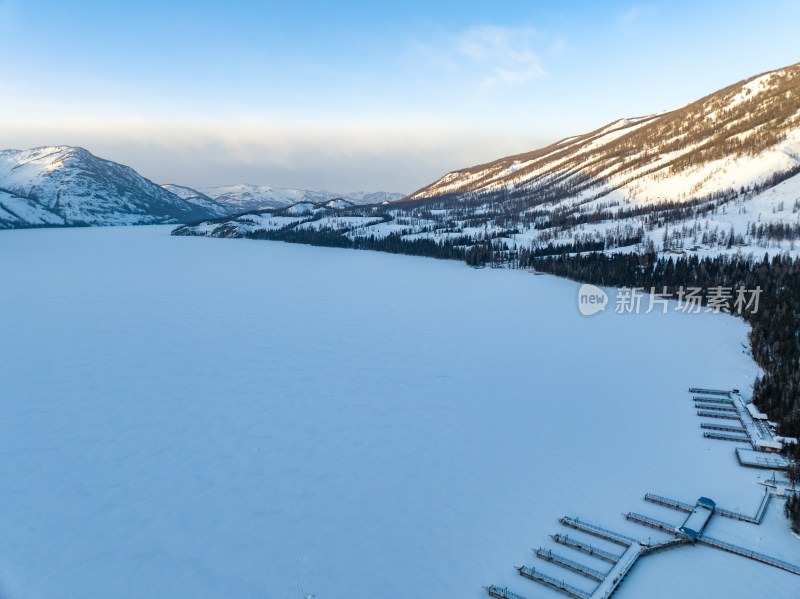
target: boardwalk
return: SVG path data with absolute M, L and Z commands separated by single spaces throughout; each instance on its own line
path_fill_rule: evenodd
M 562 517 L 559 521 L 564 525 L 576 529 L 620 545 L 627 546 L 637 542 L 637 540 L 614 532 L 593 524 L 582 521 L 577 518 Z
M 497 599 L 526 599 L 525 597 L 509 591 L 507 587 L 503 588 L 493 585 L 488 587 L 484 587 L 488 595 Z
M 697 540 L 697 542 L 726 551 L 785 570 L 794 574 L 800 575 L 800 565 L 792 564 L 779 559 L 722 541 L 706 536 L 700 536 Z
M 534 552 L 538 558 L 548 561 L 591 579 L 597 582 L 601 581 L 605 578 L 607 573 L 591 568 L 548 550 L 541 548 Z
M 579 587 L 578 577 L 569 574 L 563 579 L 525 564 L 515 568 L 522 577 L 574 599 L 609 599 L 640 558 L 657 552 L 701 544 L 748 558 L 800 576 L 800 565 L 795 564 L 705 535 L 705 531 L 711 519 L 716 515 L 756 525 L 761 523 L 771 499 L 793 492 L 782 486 L 773 477 L 774 485 L 768 485 L 753 516 L 720 507 L 708 497 L 700 497 L 694 504 L 651 493 L 645 493 L 644 500 L 685 514 L 681 524 L 675 524 L 635 512 L 627 512 L 624 516 L 627 520 L 671 535 L 664 541 L 647 543 L 575 517 L 563 517 L 558 520 L 562 525 L 622 547 L 622 553 L 617 553 L 598 547 L 578 538 L 558 533 L 550 535 L 554 542 L 610 564 L 608 571 L 580 563 L 569 555 L 562 555 L 544 547 L 534 550 L 537 558 L 596 583 L 594 590 Z M 735 448 L 741 464 L 779 469 L 783 457 L 772 452 L 782 438 L 775 438 L 772 426 L 752 404 L 746 404 L 737 391 L 691 388 L 698 416 L 716 420 L 701 423 L 703 437 L 749 444 L 753 449 Z M 500 599 L 526 599 L 504 587 L 484 587 L 488 595 Z M 567 580 L 575 580 L 576 584 L 570 584 Z
M 572 538 L 566 535 L 555 534 L 550 536 L 556 542 L 583 552 L 587 554 L 611 563 L 615 563 L 619 560 L 621 556 L 605 550 L 595 547 L 590 544 Z
M 531 567 L 521 566 L 517 569 L 520 575 L 555 590 L 567 595 L 575 599 L 591 599 L 592 594 L 558 579 L 539 571 Z

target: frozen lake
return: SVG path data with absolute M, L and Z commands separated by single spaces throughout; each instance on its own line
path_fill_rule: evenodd
M 643 539 L 659 534 L 626 522 L 619 513 L 632 510 L 678 521 L 677 515 L 641 501 L 647 491 L 691 502 L 704 494 L 726 507 L 754 513 L 762 492 L 755 471 L 737 467 L 732 443 L 703 439 L 687 388 L 692 385 L 749 390 L 757 369 L 745 350 L 747 327 L 725 315 L 579 315 L 574 282 L 520 272 L 469 269 L 461 263 L 267 242 L 169 237 L 170 227 L 2 231 L 0 242 L 0 598 L 189 598 L 485 597 L 482 585 L 501 584 L 531 599 L 561 596 L 519 577 L 512 566 L 537 562 L 529 549 L 548 544 L 561 515 L 576 516 Z M 694 546 L 648 557 L 635 567 L 616 598 L 800 597 L 800 577 L 719 551 Z M 797 562 L 800 550 L 775 501 L 761 527 L 714 521 L 713 536 Z

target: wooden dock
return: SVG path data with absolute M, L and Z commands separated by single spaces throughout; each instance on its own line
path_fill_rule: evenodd
M 645 493 L 644 499 L 649 502 L 687 513 L 691 513 L 694 509 L 694 505 L 682 502 L 655 494 Z
M 678 526 L 640 514 L 632 512 L 628 512 L 624 517 L 628 520 L 664 532 L 672 534 L 676 534 Z
M 555 534 L 551 536 L 554 541 L 558 543 L 572 548 L 611 563 L 615 563 L 619 560 L 621 556 L 605 550 L 592 546 L 592 545 L 570 537 L 566 535 Z
M 740 418 L 738 414 L 734 412 L 718 412 L 702 410 L 697 410 L 697 415 L 701 417 L 723 419 L 733 420 L 740 421 Z
M 556 578 L 538 571 L 531 567 L 521 566 L 517 568 L 520 575 L 524 577 L 539 583 L 547 587 L 567 595 L 575 599 L 591 599 L 592 594 Z
M 700 425 L 702 429 L 721 431 L 728 432 L 732 432 L 746 434 L 746 430 L 740 426 L 735 426 L 722 424 L 701 422 Z
M 742 556 L 779 568 L 800 576 L 800 565 L 791 564 L 782 560 L 722 541 L 702 535 L 697 538 L 697 542 Z
M 696 402 L 702 402 L 724 404 L 732 404 L 732 399 L 728 397 L 727 398 L 719 397 L 704 397 L 695 395 L 692 399 Z
M 495 585 L 492 585 L 484 588 L 489 596 L 498 599 L 526 599 L 526 598 L 518 594 L 512 592 L 507 589 L 507 587 L 503 588 L 499 587 Z
M 559 521 L 564 525 L 587 533 L 617 544 L 627 547 L 635 543 L 639 542 L 635 539 L 622 535 L 595 525 L 582 521 L 577 518 L 562 517 Z
M 688 539 L 681 537 L 677 537 L 664 542 L 645 546 L 642 552 L 642 556 L 669 549 L 688 544 L 689 543 Z
M 689 388 L 689 392 L 695 394 L 705 395 L 722 396 L 730 398 L 730 391 L 725 390 L 721 390 L 698 388 Z
M 636 542 L 626 548 L 618 563 L 614 566 L 602 583 L 600 583 L 592 594 L 590 599 L 608 599 L 614 593 L 640 557 L 642 556 L 644 547 Z
M 732 404 L 729 406 L 725 406 L 713 404 L 707 404 L 696 402 L 695 405 L 696 408 L 705 410 L 723 412 L 731 412 L 736 413 L 736 409 Z
M 703 544 L 739 555 L 800 575 L 800 566 L 780 559 L 704 535 L 709 521 L 716 515 L 758 525 L 763 518 L 770 500 L 775 494 L 770 488 L 766 488 L 755 515 L 751 516 L 716 506 L 716 502 L 706 497 L 700 497 L 694 505 L 649 492 L 644 495 L 645 501 L 666 507 L 687 514 L 682 524 L 677 525 L 635 512 L 624 514 L 625 519 L 670 535 L 668 540 L 645 543 L 636 539 L 579 519 L 565 516 L 558 520 L 562 525 L 624 547 L 621 554 L 597 547 L 585 541 L 563 534 L 550 535 L 554 542 L 612 564 L 607 572 L 581 563 L 544 547 L 534 550 L 536 557 L 597 583 L 594 590 L 586 590 L 557 577 L 525 565 L 516 568 L 521 576 L 574 599 L 609 599 L 619 586 L 640 557 L 686 545 Z M 698 416 L 717 420 L 718 422 L 700 422 L 704 437 L 750 444 L 756 450 L 754 435 L 762 439 L 772 439 L 774 434 L 765 423 L 753 416 L 737 391 L 690 388 Z M 493 585 L 484 588 L 489 596 L 498 599 L 525 599 L 507 588 Z M 758 447 L 773 447 L 765 442 L 761 442 Z M 739 451 L 754 451 L 737 447 L 737 457 Z M 728 424 L 718 420 L 736 421 Z
M 539 558 L 565 568 L 579 574 L 591 579 L 597 582 L 601 582 L 605 577 L 607 573 L 594 569 L 574 561 L 555 553 L 550 550 L 540 548 L 535 551 L 535 555 Z
M 717 440 L 721 440 L 744 443 L 752 447 L 752 444 L 749 437 L 750 436 L 733 434 L 729 432 L 725 432 L 703 431 L 703 437 Z

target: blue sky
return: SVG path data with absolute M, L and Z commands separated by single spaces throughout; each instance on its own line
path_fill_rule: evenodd
M 613 120 L 673 108 L 752 75 L 800 61 L 800 2 L 492 2 L 348 2 L 330 3 L 308 2 L 48 2 L 0 0 L 0 34 L 4 56 L 0 64 L 0 146 L 17 148 L 56 144 L 81 145 L 97 154 L 132 166 L 154 181 L 204 186 L 239 182 L 342 191 L 362 189 L 411 192 L 448 171 L 525 150 L 598 127 Z

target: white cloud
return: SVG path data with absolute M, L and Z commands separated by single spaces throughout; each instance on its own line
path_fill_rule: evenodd
M 542 55 L 534 49 L 539 44 L 547 50 L 543 37 L 532 27 L 513 28 L 490 25 L 481 25 L 453 34 L 440 34 L 433 41 L 412 43 L 411 52 L 414 75 L 426 76 L 432 81 L 446 76 L 461 84 L 476 90 L 487 90 L 500 85 L 519 85 L 536 79 L 546 74 L 542 61 Z
M 542 76 L 545 72 L 541 65 L 541 57 L 530 48 L 537 34 L 533 28 L 512 28 L 492 26 L 479 26 L 466 31 L 458 37 L 457 49 L 460 54 L 470 60 L 473 64 L 489 72 L 479 86 L 484 90 L 499 84 L 517 84 L 526 82 Z
M 619 21 L 624 25 L 631 25 L 653 11 L 652 7 L 647 5 L 633 4 L 628 10 L 619 15 Z

